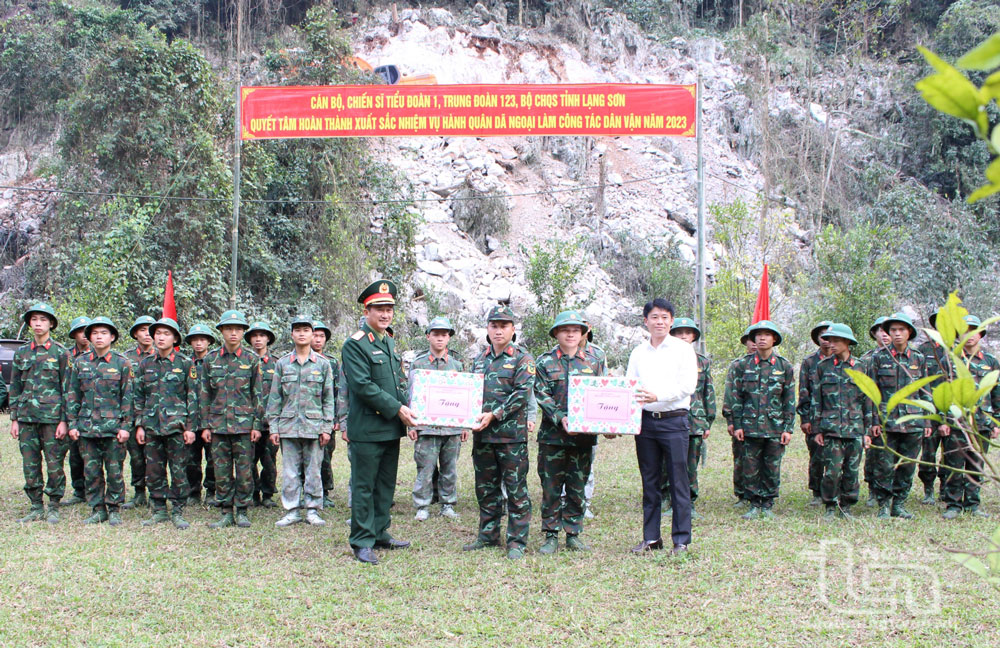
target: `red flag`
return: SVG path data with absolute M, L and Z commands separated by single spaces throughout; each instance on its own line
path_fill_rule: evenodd
M 174 297 L 174 292 L 172 278 L 172 272 L 168 270 L 168 275 L 165 289 L 162 313 L 161 317 L 173 319 L 176 323 L 177 319 Z
M 768 281 L 768 265 L 764 264 L 763 273 L 751 323 L 754 324 L 762 320 L 770 320 L 769 296 Z

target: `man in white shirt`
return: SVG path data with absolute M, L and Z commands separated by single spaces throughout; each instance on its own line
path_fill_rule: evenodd
M 686 551 L 691 538 L 691 510 L 687 462 L 689 428 L 688 413 L 690 398 L 696 389 L 698 371 L 696 355 L 693 346 L 669 335 L 674 309 L 669 301 L 658 297 L 645 305 L 643 310 L 644 324 L 652 337 L 632 351 L 629 358 L 626 376 L 639 379 L 637 398 L 643 407 L 641 431 L 635 440 L 637 457 L 643 488 L 643 540 L 631 551 L 638 553 L 662 548 L 661 525 L 661 483 L 664 464 L 668 468 L 673 506 L 672 519 L 673 554 Z

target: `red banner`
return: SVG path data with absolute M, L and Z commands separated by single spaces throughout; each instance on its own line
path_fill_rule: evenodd
M 564 84 L 556 85 L 505 85 L 241 87 L 241 139 L 320 137 L 461 136 L 586 135 L 652 135 L 691 137 L 695 136 L 696 85 Z

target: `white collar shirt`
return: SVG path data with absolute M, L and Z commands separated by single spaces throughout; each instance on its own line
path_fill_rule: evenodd
M 648 340 L 631 351 L 625 376 L 638 379 L 640 387 L 656 395 L 657 401 L 644 405 L 643 410 L 653 412 L 664 412 L 689 408 L 690 398 L 696 389 L 698 376 L 697 358 L 693 345 L 673 336 L 668 335 L 656 348 Z

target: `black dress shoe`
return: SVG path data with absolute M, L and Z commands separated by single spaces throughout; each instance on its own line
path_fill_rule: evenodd
M 672 549 L 671 552 L 672 555 L 676 555 L 680 553 L 688 551 L 688 544 L 675 544 Z
M 663 549 L 663 544 L 662 539 L 652 541 L 643 541 L 631 549 L 632 553 L 639 554 L 646 551 L 659 550 Z
M 364 547 L 354 548 L 354 554 L 357 560 L 363 563 L 375 565 L 379 563 L 378 558 L 372 548 Z
M 375 542 L 375 547 L 389 550 L 404 549 L 410 547 L 411 543 L 408 541 L 397 540 L 390 537 L 388 540 Z

